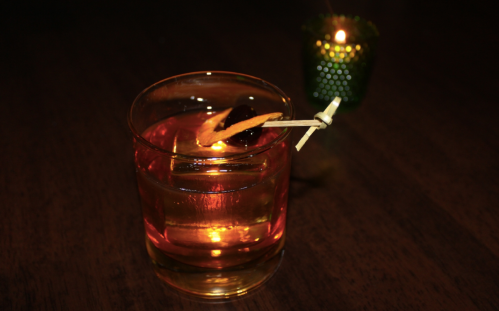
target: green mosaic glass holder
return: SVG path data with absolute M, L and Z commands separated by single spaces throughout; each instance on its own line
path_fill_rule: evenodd
M 322 110 L 337 96 L 343 98 L 337 112 L 343 112 L 355 109 L 359 106 L 365 95 L 372 69 L 379 33 L 374 24 L 357 16 L 333 15 L 321 15 L 306 22 L 303 26 L 303 58 L 305 89 L 308 101 Z M 345 32 L 345 37 L 336 36 L 341 29 Z

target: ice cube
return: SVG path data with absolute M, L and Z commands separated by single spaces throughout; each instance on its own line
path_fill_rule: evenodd
M 241 146 L 234 146 L 221 141 L 216 143 L 211 146 L 204 146 L 198 145 L 196 137 L 196 132 L 186 129 L 182 128 L 177 130 L 174 140 L 173 145 L 173 152 L 179 154 L 193 156 L 216 158 L 219 157 L 226 157 L 226 156 L 244 152 L 245 148 Z
M 220 142 L 208 147 L 198 145 L 196 139 L 196 133 L 186 129 L 179 129 L 176 134 L 173 150 L 175 153 L 180 154 L 199 157 L 198 159 L 187 159 L 180 157 L 175 157 L 171 159 L 171 165 L 170 178 L 172 186 L 188 190 L 197 191 L 224 191 L 235 190 L 253 185 L 259 182 L 266 174 L 269 164 L 268 156 L 264 153 L 241 159 L 230 160 L 222 158 L 232 155 L 244 152 L 246 147 L 232 145 Z

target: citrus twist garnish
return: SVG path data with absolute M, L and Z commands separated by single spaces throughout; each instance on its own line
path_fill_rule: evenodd
M 230 108 L 205 121 L 199 130 L 197 138 L 200 145 L 209 146 L 219 141 L 222 141 L 234 135 L 251 128 L 259 126 L 267 121 L 280 119 L 282 117 L 282 113 L 278 112 L 266 114 L 254 117 L 253 118 L 236 123 L 224 130 L 216 132 L 215 130 L 221 121 L 222 121 L 228 116 L 232 109 Z

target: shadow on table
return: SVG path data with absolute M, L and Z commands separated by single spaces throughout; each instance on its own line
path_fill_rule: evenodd
M 326 160 L 318 160 L 305 163 L 298 163 L 298 159 L 293 165 L 290 180 L 290 186 L 293 191 L 290 191 L 290 198 L 298 198 L 306 195 L 308 189 L 326 188 L 328 184 L 330 184 L 332 179 L 338 174 L 340 165 L 338 158 L 329 158 Z

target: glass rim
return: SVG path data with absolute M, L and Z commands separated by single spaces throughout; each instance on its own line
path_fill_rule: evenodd
M 250 75 L 226 71 L 198 71 L 172 76 L 159 81 L 149 86 L 139 93 L 132 103 L 127 116 L 128 125 L 134 138 L 138 142 L 155 151 L 174 158 L 179 158 L 189 160 L 202 160 L 209 161 L 232 160 L 250 157 L 258 154 L 270 149 L 282 141 L 289 136 L 292 130 L 292 127 L 284 128 L 282 132 L 270 142 L 262 146 L 242 152 L 220 157 L 207 157 L 191 155 L 187 155 L 170 151 L 151 143 L 140 134 L 135 127 L 132 120 L 132 113 L 133 109 L 140 99 L 153 88 L 160 84 L 173 80 L 190 76 L 200 75 L 210 73 L 210 76 L 216 75 L 239 76 L 243 76 L 254 81 L 262 82 L 266 86 L 270 87 L 276 93 L 286 100 L 290 110 L 290 120 L 294 120 L 295 114 L 294 107 L 289 97 L 279 88 L 273 84 L 259 78 Z

